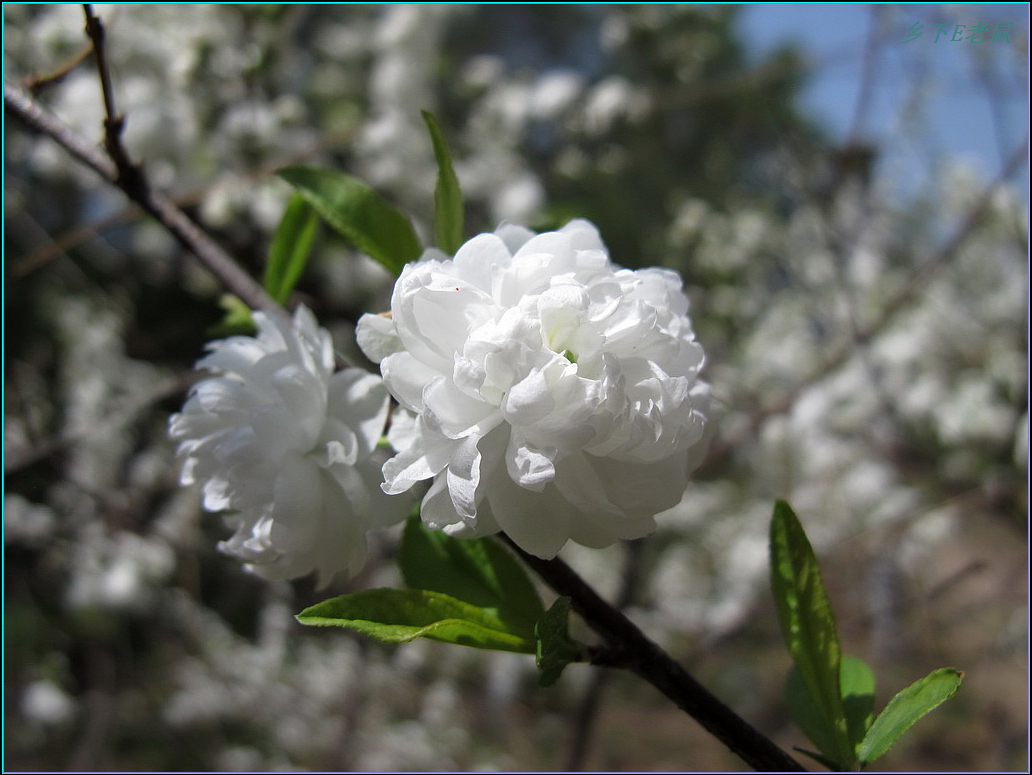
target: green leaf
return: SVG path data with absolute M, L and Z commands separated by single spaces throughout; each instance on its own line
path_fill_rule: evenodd
M 274 299 L 281 303 L 285 303 L 301 275 L 310 255 L 311 248 L 318 230 L 319 214 L 305 199 L 302 195 L 295 193 L 290 200 L 275 234 L 270 249 L 264 279 L 264 287 Z
M 870 725 L 873 714 L 875 684 L 873 674 L 863 661 L 851 656 L 843 655 L 840 664 L 840 686 L 850 745 L 854 751 Z M 798 668 L 794 665 L 786 679 L 786 705 L 792 719 L 815 745 L 823 752 L 835 751 L 836 742 L 835 729 L 819 707 L 816 699 L 809 691 Z M 835 764 L 831 769 L 839 769 L 841 765 Z M 812 756 L 813 752 L 804 752 Z
M 536 654 L 536 663 L 540 671 L 538 684 L 544 687 L 553 685 L 568 664 L 585 660 L 585 649 L 569 635 L 569 618 L 571 607 L 571 597 L 559 597 L 541 618 L 535 628 L 537 649 Z
M 836 751 L 836 738 L 833 724 L 828 720 L 804 681 L 798 667 L 793 665 L 788 674 L 785 686 L 785 703 L 790 717 L 812 743 L 821 751 L 828 753 Z M 831 769 L 839 769 L 838 764 Z
M 225 293 L 219 297 L 219 306 L 225 311 L 225 315 L 220 323 L 208 329 L 207 334 L 213 338 L 218 338 L 233 335 L 253 335 L 257 330 L 252 318 L 252 311 L 243 300 L 233 294 Z
M 429 530 L 416 515 L 406 523 L 399 555 L 399 563 L 404 580 L 409 587 L 443 593 L 494 613 L 511 631 L 533 639 L 535 624 L 545 611 L 540 598 L 522 566 L 511 553 L 492 539 L 456 539 L 439 530 Z
M 534 639 L 511 632 L 504 623 L 490 612 L 444 594 L 423 590 L 372 589 L 331 599 L 305 609 L 297 618 L 302 624 L 321 626 L 335 626 L 352 629 L 385 642 L 395 643 L 408 642 L 420 637 L 477 648 L 524 653 L 535 653 Z
M 338 171 L 306 167 L 291 167 L 279 170 L 278 174 L 298 191 L 332 227 L 348 239 L 358 248 L 396 274 L 400 273 L 405 264 L 420 257 L 422 250 L 419 240 L 409 220 L 364 183 L 353 177 Z
M 907 729 L 922 717 L 955 694 L 961 683 L 964 673 L 954 668 L 940 668 L 901 691 L 889 703 L 874 721 L 858 748 L 859 760 L 866 765 L 885 753 Z
M 840 671 L 840 682 L 842 698 L 847 724 L 847 731 L 852 750 L 856 750 L 870 726 L 874 717 L 875 691 L 876 686 L 874 674 L 863 660 L 843 654 Z
M 427 111 L 421 112 L 430 134 L 438 168 L 438 176 L 435 192 L 435 240 L 438 248 L 453 256 L 463 243 L 464 229 L 464 210 L 462 194 L 454 170 L 449 151 L 439 125 L 433 115 Z
M 804 684 L 829 730 L 825 740 L 814 740 L 824 754 L 845 769 L 850 769 L 856 760 L 854 747 L 850 743 L 840 684 L 841 652 L 834 619 L 813 550 L 798 519 L 787 502 L 778 499 L 775 505 L 771 526 L 771 582 L 783 635 Z

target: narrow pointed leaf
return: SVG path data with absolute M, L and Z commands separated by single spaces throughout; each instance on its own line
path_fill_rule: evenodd
M 519 561 L 494 539 L 456 539 L 439 530 L 429 530 L 417 516 L 413 516 L 406 524 L 399 556 L 399 563 L 405 583 L 410 587 L 443 593 L 494 613 L 514 632 L 533 639 L 535 624 L 544 612 L 540 597 Z
M 858 749 L 859 760 L 865 764 L 870 763 L 887 752 L 900 736 L 922 717 L 955 694 L 961 683 L 964 673 L 954 668 L 940 668 L 901 691 L 892 699 L 871 725 Z
M 793 665 L 788 674 L 785 685 L 785 703 L 790 717 L 814 746 L 826 756 L 833 756 L 837 746 L 834 726 L 825 715 L 818 702 L 807 686 L 797 666 Z M 837 764 L 831 769 L 842 769 L 841 765 Z
M 840 664 L 840 686 L 850 745 L 854 750 L 866 732 L 873 717 L 875 684 L 873 674 L 863 661 L 851 656 L 843 655 Z M 825 716 L 803 680 L 798 667 L 793 666 L 787 677 L 785 695 L 787 708 L 792 719 L 820 751 L 835 751 L 836 735 L 834 726 Z M 831 769 L 845 769 L 844 765 L 836 764 Z
M 798 519 L 787 502 L 780 500 L 775 504 L 770 537 L 772 589 L 784 638 L 803 682 L 814 701 L 829 730 L 828 738 L 823 742 L 815 740 L 824 754 L 845 768 L 851 767 L 855 760 L 855 748 L 850 744 L 840 685 L 840 647 L 834 619 L 813 550 Z
M 408 642 L 420 637 L 477 648 L 524 653 L 535 653 L 535 640 L 511 632 L 504 623 L 490 612 L 443 594 L 424 590 L 373 589 L 328 600 L 305 609 L 297 618 L 303 624 L 321 626 L 335 626 L 354 630 L 383 641 L 393 643 Z
M 264 279 L 265 290 L 275 299 L 284 304 L 300 277 L 309 258 L 318 227 L 319 213 L 299 194 L 294 194 L 290 200 L 275 234 L 270 249 Z
M 435 239 L 437 247 L 451 256 L 463 245 L 464 226 L 464 210 L 462 194 L 453 166 L 450 154 L 439 125 L 433 115 L 427 111 L 421 112 L 430 134 L 438 168 L 438 176 L 435 192 Z
M 422 250 L 419 240 L 409 220 L 364 183 L 349 175 L 333 170 L 304 167 L 292 167 L 279 170 L 278 174 L 298 191 L 334 229 L 351 241 L 357 248 L 385 266 L 392 273 L 399 274 L 404 265 L 419 258 Z

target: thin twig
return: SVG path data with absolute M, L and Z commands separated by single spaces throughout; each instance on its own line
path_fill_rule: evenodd
M 653 685 L 753 768 L 762 771 L 806 771 L 801 765 L 702 686 L 683 667 L 646 636 L 622 613 L 605 601 L 561 559 L 544 560 L 526 552 L 505 537 L 508 544 L 558 594 L 571 597 L 573 609 L 606 641 L 607 648 L 598 653 L 592 664 L 624 667 Z
M 93 222 L 78 226 L 58 236 L 45 235 L 44 239 L 29 252 L 11 260 L 8 272 L 11 279 L 20 279 L 46 266 L 59 257 L 67 256 L 70 251 L 91 239 L 100 237 L 100 233 L 128 224 L 141 217 L 142 212 L 137 205 L 131 203 L 119 212 L 101 218 Z
M 85 43 L 81 49 L 52 71 L 45 73 L 36 73 L 29 75 L 22 79 L 22 86 L 33 93 L 37 92 L 47 87 L 58 84 L 87 58 L 93 51 L 92 43 Z
M 232 292 L 241 298 L 250 308 L 278 314 L 286 314 L 284 309 L 210 237 L 166 196 L 141 179 L 124 179 L 113 161 L 81 138 L 63 122 L 35 101 L 23 89 L 4 83 L 4 107 L 29 128 L 52 139 L 79 161 L 102 177 L 107 182 L 116 186 L 166 228 L 186 250 L 192 253 Z
M 858 143 L 864 119 L 868 113 L 869 107 L 874 91 L 878 61 L 877 55 L 881 40 L 881 34 L 883 15 L 882 9 L 877 6 L 871 6 L 870 13 L 868 38 L 864 52 L 859 91 L 854 109 L 853 116 L 844 146 L 849 147 Z
M 106 149 L 118 171 L 120 187 L 127 191 L 132 188 L 142 192 L 149 189 L 141 166 L 133 164 L 122 141 L 122 135 L 125 125 L 125 116 L 118 113 L 115 103 L 113 83 L 107 63 L 105 44 L 105 30 L 100 19 L 94 15 L 90 4 L 83 4 L 86 21 L 85 31 L 91 40 L 101 86 L 105 110 L 104 127 L 104 140 Z

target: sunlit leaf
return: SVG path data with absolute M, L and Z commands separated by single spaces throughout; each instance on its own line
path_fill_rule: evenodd
M 914 683 L 897 694 L 872 723 L 858 749 L 859 760 L 865 764 L 873 761 L 888 751 L 901 735 L 922 717 L 955 694 L 961 683 L 964 673 L 954 668 L 940 668 Z
M 875 684 L 873 674 L 863 661 L 851 656 L 843 655 L 840 662 L 840 687 L 850 744 L 854 750 L 863 737 L 873 718 Z M 834 726 L 824 714 L 803 680 L 798 667 L 792 666 L 786 681 L 786 706 L 792 719 L 820 751 L 835 751 L 836 742 Z
M 851 746 L 855 750 L 864 737 L 874 718 L 874 709 L 876 684 L 874 674 L 864 661 L 849 655 L 843 655 L 841 661 L 840 682 L 843 705 L 847 723 L 847 730 Z
M 510 632 L 504 622 L 490 612 L 444 594 L 423 590 L 373 589 L 330 599 L 305 609 L 297 618 L 303 624 L 321 626 L 335 626 L 354 630 L 385 642 L 395 643 L 408 642 L 420 637 L 477 648 L 524 653 L 535 653 L 535 640 Z
M 219 296 L 219 306 L 226 312 L 221 322 L 209 328 L 207 333 L 210 338 L 217 338 L 235 335 L 253 335 L 257 329 L 253 321 L 251 310 L 243 300 L 233 294 L 226 293 Z
M 787 502 L 779 500 L 775 505 L 770 535 L 772 589 L 784 638 L 803 682 L 827 727 L 827 734 L 814 741 L 825 755 L 847 769 L 855 762 L 855 748 L 850 744 L 840 685 L 840 648 L 834 618 L 813 550 L 798 519 Z
M 428 529 L 415 515 L 406 524 L 399 556 L 399 563 L 405 583 L 410 587 L 440 592 L 492 612 L 507 624 L 510 629 L 532 639 L 535 625 L 545 610 L 533 585 L 519 561 L 494 539 L 456 539 L 439 530 Z
M 301 194 L 294 194 L 290 200 L 274 236 L 270 249 L 264 277 L 264 286 L 267 292 L 280 303 L 285 303 L 300 277 L 309 257 L 318 230 L 319 214 Z
M 441 129 L 433 115 L 427 111 L 421 112 L 430 134 L 438 168 L 438 176 L 435 192 L 435 240 L 438 247 L 449 255 L 453 255 L 463 243 L 464 233 L 464 208 L 462 195 L 458 180 L 455 174 L 450 154 Z
M 422 252 L 419 240 L 409 220 L 385 201 L 366 184 L 347 174 L 332 170 L 307 167 L 291 167 L 277 171 L 281 177 L 296 188 L 329 224 L 362 251 L 382 264 L 394 274 L 399 274 L 406 263 L 418 259 Z

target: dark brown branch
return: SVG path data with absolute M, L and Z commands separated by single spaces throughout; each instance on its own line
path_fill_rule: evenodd
M 27 127 L 54 140 L 80 162 L 93 170 L 107 182 L 116 186 L 167 229 L 185 249 L 194 254 L 229 290 L 237 295 L 251 308 L 279 314 L 286 314 L 282 307 L 210 237 L 166 196 L 148 185 L 142 177 L 125 179 L 112 160 L 81 138 L 59 119 L 40 105 L 21 89 L 4 83 L 4 107 Z
M 126 119 L 116 111 L 114 93 L 110 71 L 106 63 L 105 30 L 99 18 L 93 15 L 91 4 L 83 4 L 86 21 L 85 30 L 91 41 L 100 79 L 105 109 L 105 146 L 120 172 L 127 171 L 131 174 L 141 174 L 139 168 L 132 164 L 121 142 L 121 136 Z
M 506 537 L 508 545 L 558 593 L 571 598 L 573 609 L 606 641 L 606 648 L 596 652 L 592 663 L 624 667 L 652 684 L 754 769 L 762 771 L 806 771 L 801 765 L 729 708 L 700 684 L 677 662 L 646 636 L 622 613 L 605 601 L 561 559 L 543 560 L 522 550 Z

